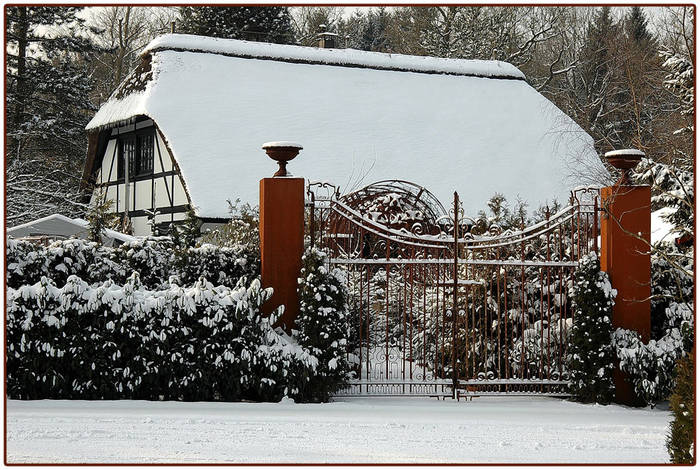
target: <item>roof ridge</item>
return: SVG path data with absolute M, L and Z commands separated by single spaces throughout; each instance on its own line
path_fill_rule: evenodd
M 417 56 L 346 49 L 325 49 L 310 47 L 257 42 L 181 34 L 166 34 L 152 40 L 140 54 L 145 55 L 164 50 L 180 52 L 208 53 L 249 59 L 272 60 L 295 63 L 351 67 L 434 74 L 444 74 L 499 79 L 508 79 L 525 80 L 525 75 L 516 67 L 506 62 L 491 60 L 441 58 L 428 56 Z

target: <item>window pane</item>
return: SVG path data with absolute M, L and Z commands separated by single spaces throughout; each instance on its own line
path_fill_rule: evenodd
M 123 146 L 121 141 L 119 144 L 119 149 L 117 157 L 117 179 L 124 178 L 124 163 Z
M 134 173 L 133 159 L 134 157 L 134 148 L 135 142 L 133 138 L 124 138 L 120 139 L 117 166 L 117 178 L 125 178 L 125 162 L 129 161 L 129 173 L 131 178 Z
M 121 153 L 123 161 L 128 161 L 129 167 L 128 166 L 130 180 L 135 174 L 135 164 L 134 160 L 135 154 L 135 139 L 132 137 L 123 139 L 121 142 Z M 120 176 L 124 176 L 123 174 Z
M 148 174 L 152 173 L 153 169 L 154 150 L 153 149 L 153 135 L 148 134 L 139 136 L 139 150 L 140 154 L 139 159 L 139 174 Z

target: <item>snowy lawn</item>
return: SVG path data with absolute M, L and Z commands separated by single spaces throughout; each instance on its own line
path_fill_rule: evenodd
M 472 402 L 415 398 L 349 398 L 326 404 L 203 403 L 124 401 L 7 401 L 7 460 L 11 462 L 131 462 L 302 462 L 454 462 L 609 462 L 658 463 L 669 462 L 664 443 L 670 416 L 669 411 L 607 406 L 584 405 L 550 398 L 475 398 Z

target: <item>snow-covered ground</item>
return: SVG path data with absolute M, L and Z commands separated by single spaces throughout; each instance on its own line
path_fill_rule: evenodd
M 7 459 L 9 463 L 88 462 L 199 462 L 278 462 L 401 462 L 405 463 L 454 462 L 603 462 L 658 463 L 669 462 L 664 443 L 670 416 L 669 411 L 579 404 L 550 398 L 498 398 L 490 397 L 458 402 L 421 398 L 349 398 L 326 404 L 197 403 L 129 401 L 7 401 Z

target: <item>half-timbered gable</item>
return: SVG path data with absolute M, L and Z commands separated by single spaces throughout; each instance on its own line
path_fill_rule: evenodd
M 183 183 L 172 157 L 160 133 L 152 120 L 147 118 L 139 118 L 129 124 L 111 128 L 101 135 L 103 149 L 99 159 L 95 161 L 91 184 L 93 190 L 92 197 L 100 197 L 113 201 L 113 210 L 122 217 L 127 210 L 135 234 L 146 234 L 151 232 L 150 224 L 154 222 L 156 226 L 165 229 L 170 223 L 182 221 L 189 206 L 189 199 L 185 191 Z
M 87 126 L 90 139 L 84 182 L 106 192 L 120 214 L 128 208 L 136 235 L 149 234 L 148 215 L 157 211 L 156 222 L 162 226 L 182 220 L 188 206 L 207 223 L 223 222 L 229 215 L 228 201 L 258 203 L 258 181 L 276 170 L 259 146 L 266 141 L 285 140 L 300 142 L 305 149 L 289 168 L 292 173 L 316 181 L 331 181 L 349 192 L 378 180 L 398 179 L 411 181 L 429 189 L 445 204 L 457 189 L 469 214 L 475 215 L 497 191 L 512 201 L 521 197 L 532 208 L 556 198 L 564 200 L 572 186 L 589 183 L 591 177 L 605 178 L 607 173 L 594 150 L 591 137 L 527 82 L 518 68 L 503 62 L 419 57 L 341 49 L 323 49 L 171 34 L 154 39 L 142 52 L 140 64 L 115 91 Z

